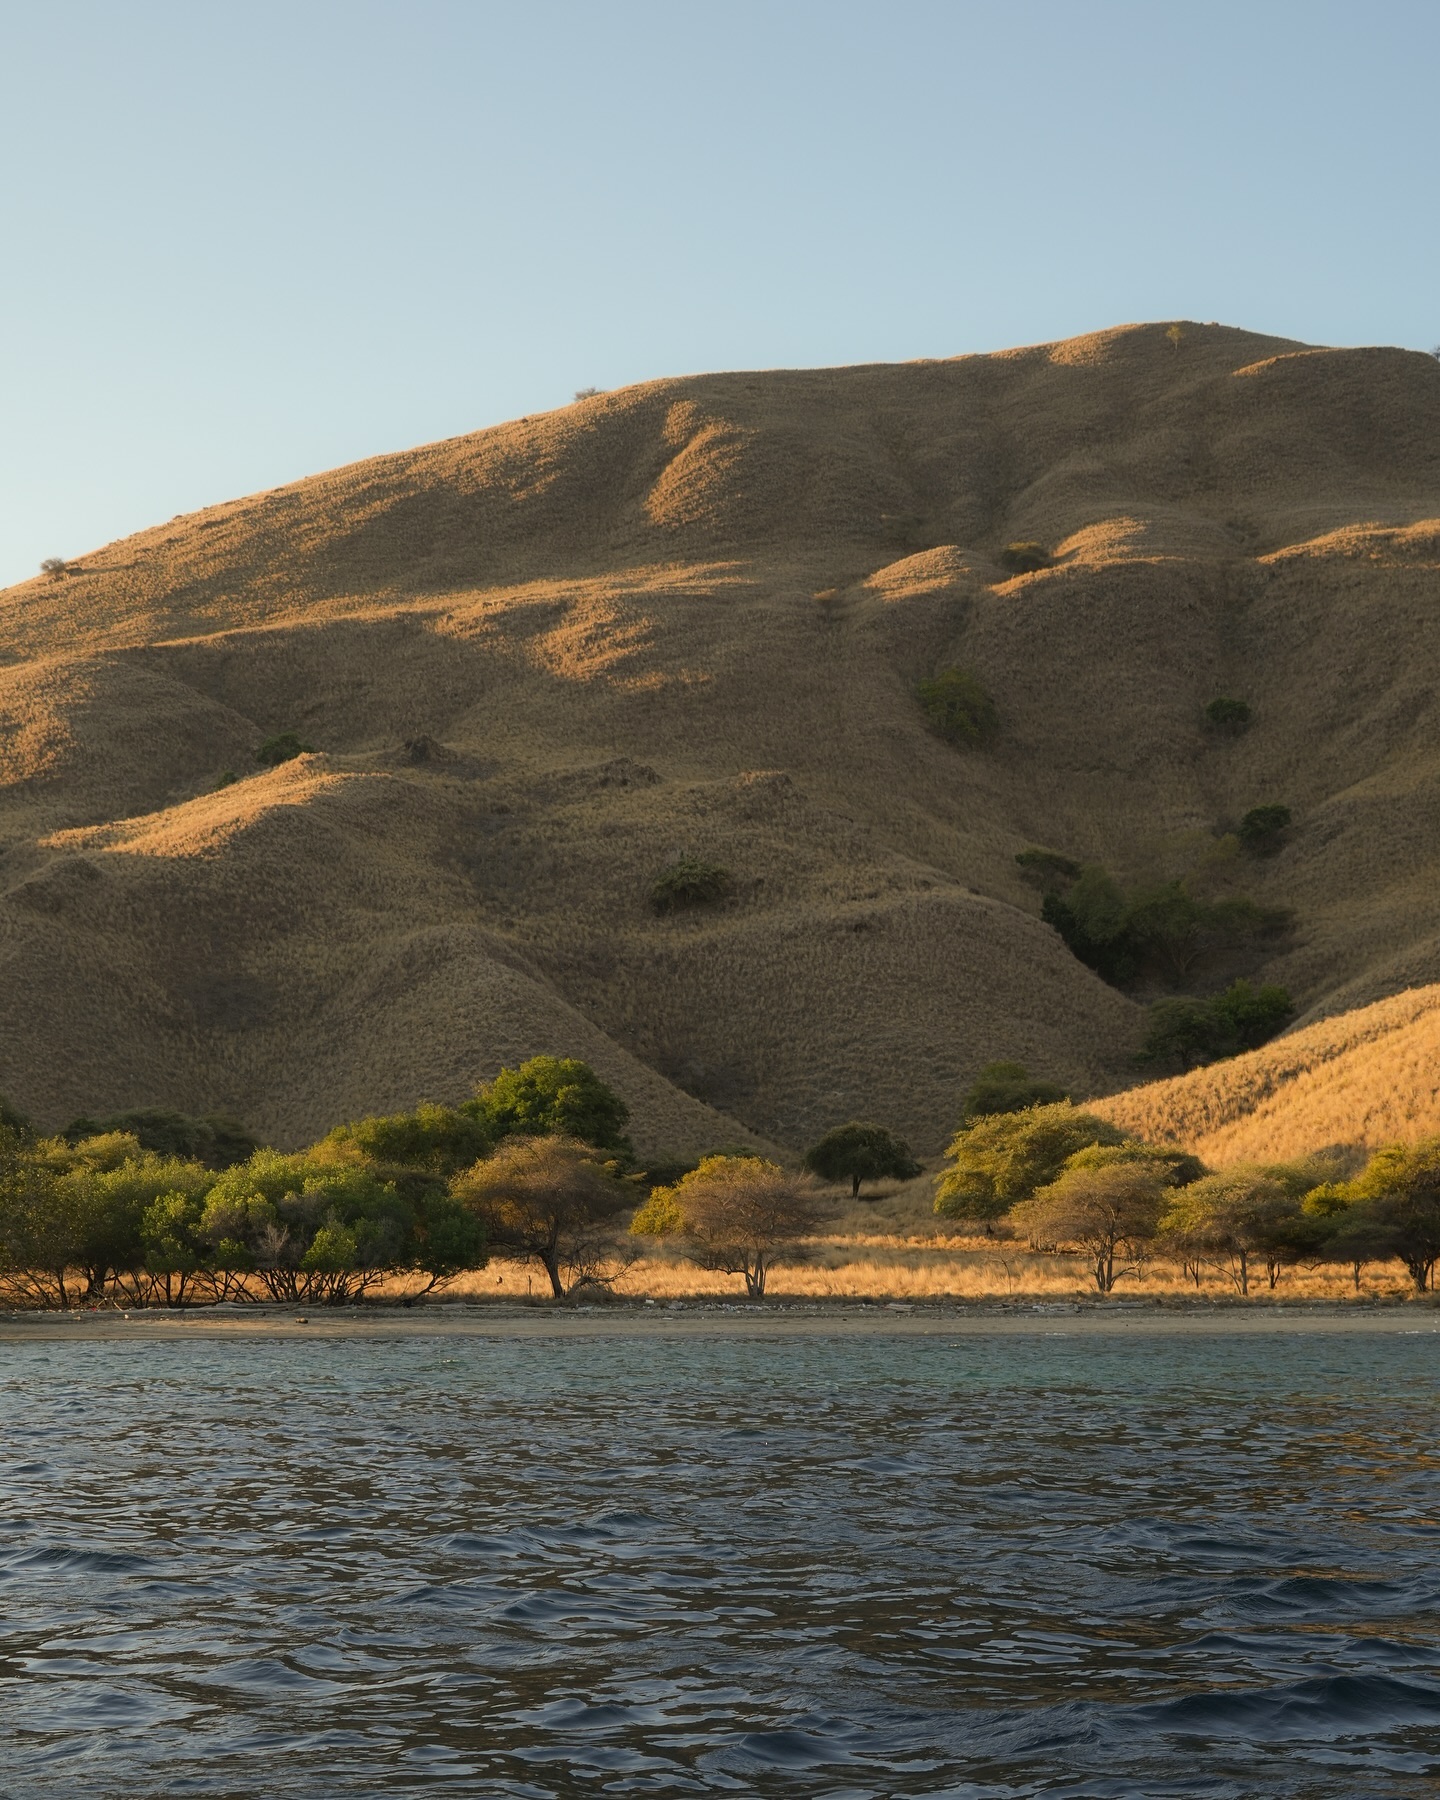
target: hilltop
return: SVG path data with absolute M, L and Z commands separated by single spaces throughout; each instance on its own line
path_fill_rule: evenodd
M 0 594 L 0 1087 L 51 1126 L 78 1110 L 151 1103 L 234 1111 L 285 1144 L 353 1113 L 460 1096 L 504 1062 L 542 1051 L 584 1055 L 631 1099 L 642 1149 L 685 1151 L 757 1138 L 794 1147 L 853 1114 L 884 1119 L 931 1155 L 955 1123 L 959 1094 L 981 1062 L 1008 1056 L 1083 1093 L 1131 1083 L 1143 1009 L 1080 965 L 1044 923 L 1014 855 L 1037 844 L 1140 881 L 1188 869 L 1251 805 L 1283 801 L 1296 819 L 1284 851 L 1244 869 L 1247 892 L 1298 917 L 1258 974 L 1287 983 L 1310 1020 L 1440 977 L 1434 918 L 1440 502 L 1440 362 L 1398 349 L 1328 350 L 1188 323 L 1178 344 L 1153 325 L 993 355 L 891 366 L 715 375 L 649 383 L 211 508 L 79 558 L 79 571 Z M 951 664 L 975 669 L 999 709 L 994 744 L 960 751 L 929 731 L 915 683 Z M 657 917 L 646 898 L 659 871 L 686 856 L 724 864 L 733 889 L 718 905 Z M 1205 732 L 1202 709 L 1220 693 L 1247 698 L 1255 722 L 1233 741 Z M 317 752 L 264 772 L 255 746 L 297 730 Z M 1012 576 L 998 558 L 1014 539 L 1044 543 L 1052 566 Z

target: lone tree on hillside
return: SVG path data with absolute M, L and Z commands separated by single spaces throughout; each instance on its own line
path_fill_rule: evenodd
M 978 747 L 989 743 L 998 729 L 998 713 L 992 698 L 975 673 L 967 669 L 950 667 L 919 683 L 915 691 L 926 717 L 935 733 L 950 743 Z
M 813 1234 L 826 1216 L 811 1176 L 791 1174 L 773 1163 L 753 1156 L 721 1156 L 707 1158 L 672 1187 L 655 1189 L 629 1227 L 633 1235 L 682 1239 L 687 1257 L 701 1268 L 743 1276 L 749 1298 L 763 1299 L 769 1272 L 778 1262 L 803 1260 L 803 1240 Z
M 40 565 L 41 572 L 52 580 L 62 579 L 69 571 L 69 565 L 65 559 L 58 557 L 48 557 L 43 559 Z
M 922 1172 L 907 1145 L 884 1128 L 874 1124 L 852 1121 L 828 1131 L 805 1155 L 805 1166 L 823 1180 L 833 1182 L 850 1179 L 852 1198 L 859 1198 L 862 1181 L 886 1179 L 908 1180 Z
M 1205 717 L 1208 724 L 1214 730 L 1232 735 L 1238 735 L 1249 727 L 1252 717 L 1251 708 L 1245 700 L 1221 696 L 1210 701 L 1205 709 Z
M 569 1137 L 629 1162 L 634 1150 L 624 1130 L 630 1116 L 627 1104 L 595 1074 L 589 1064 L 579 1059 L 536 1056 L 514 1070 L 503 1067 L 494 1080 L 460 1109 L 481 1119 L 495 1141 L 513 1135 Z
M 263 767 L 274 768 L 301 755 L 314 752 L 315 747 L 292 730 L 269 737 L 254 753 L 255 761 Z
M 491 1156 L 451 1179 L 450 1194 L 478 1218 L 492 1252 L 518 1261 L 535 1260 L 544 1270 L 557 1300 L 586 1283 L 604 1285 L 603 1268 L 610 1245 L 606 1226 L 633 1201 L 634 1193 L 619 1177 L 615 1163 L 604 1161 L 594 1148 L 571 1137 L 515 1136 L 507 1139 Z
M 1280 804 L 1266 804 L 1251 809 L 1242 818 L 1237 833 L 1242 848 L 1251 855 L 1266 856 L 1273 854 L 1282 847 L 1285 832 L 1291 823 L 1292 815 L 1289 808 Z
M 730 871 L 723 866 L 698 859 L 685 858 L 667 867 L 652 883 L 649 898 L 652 909 L 662 914 L 712 903 L 724 898 L 731 890 L 733 883 Z
M 1005 569 L 1013 574 L 1035 573 L 1052 565 L 1053 558 L 1044 545 L 1034 541 L 1017 541 L 1007 544 L 999 553 L 998 560 Z

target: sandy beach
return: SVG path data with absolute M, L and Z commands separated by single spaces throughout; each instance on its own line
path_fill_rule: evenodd
M 1054 1334 L 1171 1336 L 1390 1333 L 1440 1333 L 1440 1302 L 1342 1305 L 1306 1303 L 1158 1303 L 1154 1301 L 1002 1303 L 966 1306 L 848 1305 L 623 1305 L 564 1307 L 445 1303 L 411 1307 L 373 1306 L 302 1310 L 271 1306 L 198 1308 L 192 1311 L 11 1312 L 0 1316 L 0 1343 L 316 1336 L 331 1338 L 450 1337 L 529 1338 L 869 1336 L 932 1336 Z

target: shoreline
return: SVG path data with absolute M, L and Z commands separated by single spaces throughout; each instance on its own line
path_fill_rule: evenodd
M 12 1312 L 0 1314 L 0 1343 L 277 1337 L 380 1338 L 468 1337 L 510 1339 L 622 1337 L 735 1339 L 801 1336 L 1172 1335 L 1352 1334 L 1359 1332 L 1440 1334 L 1440 1301 L 1428 1298 L 1404 1302 L 1166 1302 L 1153 1300 L 985 1303 L 954 1305 L 842 1302 L 560 1306 L 442 1302 L 410 1307 L 378 1304 L 334 1308 L 263 1305 L 205 1307 L 187 1311 Z

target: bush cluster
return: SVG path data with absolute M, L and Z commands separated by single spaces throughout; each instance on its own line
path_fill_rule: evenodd
M 498 1253 L 536 1259 L 560 1295 L 586 1270 L 588 1228 L 639 1197 L 622 1176 L 632 1156 L 626 1105 L 580 1060 L 539 1056 L 500 1075 L 457 1108 L 424 1103 L 411 1113 L 373 1117 L 337 1127 L 309 1150 L 289 1155 L 263 1146 L 232 1120 L 150 1109 L 74 1121 L 60 1137 L 38 1138 L 24 1117 L 0 1100 L 0 1298 L 31 1305 L 179 1305 L 216 1300 L 352 1301 L 396 1273 L 424 1276 L 428 1290 Z M 514 1198 L 515 1164 L 527 1161 L 533 1177 L 528 1197 Z M 558 1224 L 548 1194 L 570 1195 Z
M 1012 574 L 1032 573 L 1053 565 L 1053 557 L 1043 544 L 1033 541 L 1016 541 L 1008 544 L 999 552 L 998 559 L 1002 566 Z
M 1173 1066 L 1182 1070 L 1259 1047 L 1276 1035 L 1295 1015 L 1289 991 L 1277 984 L 1255 986 L 1241 977 L 1221 993 L 1204 1000 L 1187 996 L 1162 999 L 1151 1007 L 1145 1040 L 1138 1059 L 1141 1063 Z
M 1216 697 L 1205 708 L 1206 723 L 1215 731 L 1229 735 L 1238 735 L 1249 727 L 1252 717 L 1251 708 L 1245 700 L 1226 697 Z
M 315 747 L 293 731 L 287 731 L 271 736 L 254 751 L 255 762 L 264 768 L 274 768 L 301 755 L 314 752 Z
M 1043 897 L 1041 917 L 1055 928 L 1076 957 L 1112 984 L 1122 987 L 1146 978 L 1176 989 L 1188 986 L 1216 962 L 1275 942 L 1293 922 L 1287 910 L 1264 907 L 1241 895 L 1212 901 L 1196 896 L 1182 879 L 1127 893 L 1099 864 L 1087 864 L 1068 880 L 1057 870 Z

